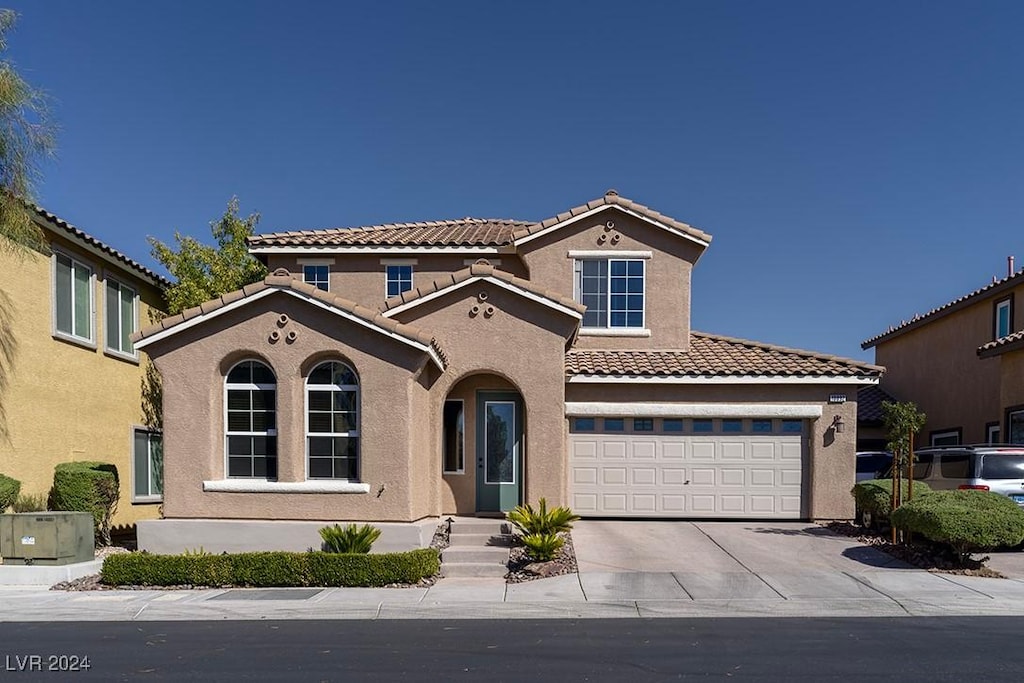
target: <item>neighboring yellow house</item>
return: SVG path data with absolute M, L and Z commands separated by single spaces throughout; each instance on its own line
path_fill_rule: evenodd
M 119 471 L 121 495 L 114 521 L 115 526 L 130 525 L 139 520 L 158 518 L 162 494 L 162 444 L 160 434 L 148 428 L 143 398 L 144 377 L 150 360 L 134 348 L 129 336 L 152 322 L 153 313 L 165 309 L 161 291 L 169 283 L 156 273 L 46 211 L 37 208 L 36 219 L 51 246 L 53 255 L 34 254 L 22 258 L 0 253 L 0 290 L 9 298 L 11 323 L 16 346 L 10 385 L 2 397 L 9 439 L 0 438 L 0 472 L 22 481 L 22 493 L 46 494 L 51 486 L 55 464 L 73 460 L 96 460 L 115 464 Z

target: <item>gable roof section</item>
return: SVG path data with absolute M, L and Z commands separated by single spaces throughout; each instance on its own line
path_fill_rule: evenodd
M 573 208 L 556 216 L 535 224 L 517 229 L 513 235 L 513 241 L 518 246 L 541 236 L 562 228 L 583 218 L 614 207 L 654 225 L 675 235 L 696 243 L 703 247 L 707 247 L 712 239 L 711 235 L 699 229 L 655 211 L 646 206 L 620 196 L 615 190 L 608 190 L 604 196 Z
M 571 350 L 566 355 L 566 372 L 570 382 L 597 382 L 617 377 L 623 381 L 644 380 L 686 383 L 725 380 L 741 383 L 763 383 L 770 380 L 795 382 L 813 380 L 848 382 L 876 383 L 884 368 L 840 357 L 746 340 L 691 331 L 689 351 L 661 350 Z
M 1024 329 L 985 344 L 977 349 L 977 353 L 980 358 L 988 358 L 1024 348 Z
M 993 282 L 923 314 L 916 315 L 909 320 L 902 321 L 899 325 L 891 326 L 884 332 L 865 341 L 860 345 L 864 349 L 868 349 L 911 330 L 915 329 L 954 312 L 972 305 L 977 301 L 992 297 L 1011 289 L 1024 281 L 1024 269 L 1013 274 Z
M 263 247 L 433 247 L 497 247 L 511 245 L 513 231 L 532 223 L 525 221 L 473 218 L 409 223 L 401 223 L 352 228 L 339 228 L 269 233 L 250 237 L 248 243 L 255 253 L 272 250 Z
M 857 396 L 857 422 L 874 423 L 880 424 L 883 419 L 882 403 L 886 401 L 893 402 L 896 400 L 878 385 L 872 385 L 859 388 Z
M 256 254 L 282 251 L 337 250 L 369 251 L 375 249 L 443 249 L 473 251 L 502 249 L 508 251 L 514 247 L 561 228 L 587 216 L 615 207 L 673 234 L 706 247 L 712 239 L 708 233 L 620 196 L 610 189 L 604 196 L 540 222 L 506 219 L 467 218 L 452 220 L 386 224 L 362 227 L 276 232 L 252 236 L 248 240 L 251 252 Z
M 230 311 L 272 294 L 282 293 L 298 298 L 427 353 L 441 370 L 445 369 L 448 361 L 436 341 L 416 327 L 385 318 L 381 313 L 292 278 L 287 269 L 278 269 L 262 281 L 250 285 L 164 319 L 132 335 L 136 348 L 141 348 Z
M 535 301 L 577 319 L 581 319 L 586 307 L 580 303 L 526 280 L 497 269 L 482 259 L 474 264 L 435 281 L 428 286 L 406 291 L 399 296 L 388 299 L 384 304 L 384 316 L 389 317 L 429 301 L 449 292 L 482 280 Z
M 131 271 L 137 276 L 149 283 L 160 288 L 165 288 L 171 285 L 170 281 L 122 253 L 41 207 L 30 204 L 30 207 L 44 226 L 70 239 L 84 248 L 109 261 L 113 261 Z

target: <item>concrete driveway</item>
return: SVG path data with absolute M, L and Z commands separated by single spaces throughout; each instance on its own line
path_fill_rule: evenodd
M 581 585 L 588 600 L 599 599 L 674 597 L 682 599 L 861 599 L 879 596 L 895 575 L 904 574 L 899 580 L 901 588 L 920 579 L 921 590 L 937 596 L 958 589 L 953 584 L 914 568 L 886 554 L 813 524 L 797 523 L 642 521 L 609 521 L 581 520 L 574 525 L 573 536 Z

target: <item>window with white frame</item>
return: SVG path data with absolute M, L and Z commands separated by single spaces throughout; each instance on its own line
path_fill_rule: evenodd
M 93 271 L 91 267 L 63 253 L 55 253 L 53 258 L 54 268 L 54 320 L 55 330 L 58 334 L 89 342 L 93 341 Z
M 583 328 L 643 328 L 645 323 L 645 261 L 640 259 L 580 259 L 575 262 L 577 300 L 587 307 L 582 322 Z
M 1008 335 L 1012 332 L 1013 320 L 1013 300 L 1011 296 L 995 303 L 994 318 L 994 339 L 999 339 Z
M 137 306 L 138 296 L 136 291 L 126 285 L 108 277 L 105 286 L 105 343 L 107 350 L 121 354 L 135 356 L 135 351 L 130 336 L 137 330 Z
M 412 289 L 413 285 L 412 275 L 414 270 L 412 265 L 386 265 L 386 293 L 387 297 L 397 296 L 404 292 Z
M 931 433 L 930 438 L 930 446 L 940 446 L 959 445 L 961 442 L 961 429 L 937 431 Z
M 328 265 L 324 264 L 312 264 L 303 266 L 303 281 L 325 291 L 329 291 L 329 275 L 330 269 Z
M 311 371 L 307 380 L 307 413 L 306 428 L 308 471 L 308 479 L 338 479 L 358 482 L 359 470 L 359 383 L 354 371 L 347 365 L 339 361 L 328 361 L 318 365 Z
M 445 400 L 443 411 L 443 434 L 442 438 L 444 450 L 443 472 L 455 474 L 464 472 L 464 444 L 465 440 L 464 427 L 464 404 L 463 400 Z
M 253 360 L 246 360 L 237 364 L 229 371 L 225 384 L 227 477 L 277 479 L 276 379 L 272 370 L 263 363 Z
M 132 493 L 134 502 L 154 502 L 162 500 L 163 478 L 163 452 L 162 435 L 158 432 L 137 428 L 133 430 L 133 486 Z
M 999 423 L 990 423 L 986 425 L 986 439 L 988 444 L 996 444 L 1000 443 L 1001 427 Z

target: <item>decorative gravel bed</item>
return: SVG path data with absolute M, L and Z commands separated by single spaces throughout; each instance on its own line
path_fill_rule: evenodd
M 549 562 L 539 563 L 533 562 L 527 557 L 525 547 L 517 542 L 510 550 L 510 558 L 508 564 L 509 571 L 506 575 L 507 583 L 518 583 L 567 574 L 575 573 L 577 569 L 576 559 L 572 542 L 571 533 L 566 532 L 564 536 L 565 542 L 556 558 Z
M 896 558 L 914 566 L 933 572 L 993 578 L 1006 578 L 1001 573 L 985 566 L 988 556 L 977 559 L 970 558 L 961 566 L 952 552 L 948 547 L 917 537 L 911 543 L 901 544 L 893 544 L 888 531 L 883 534 L 874 532 L 849 522 L 837 522 L 824 525 L 830 530 L 838 534 L 855 538 L 866 545 L 870 545 Z

